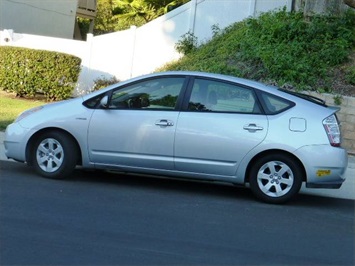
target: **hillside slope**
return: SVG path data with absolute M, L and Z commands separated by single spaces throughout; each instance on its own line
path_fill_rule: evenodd
M 217 26 L 213 28 L 214 37 L 211 41 L 197 45 L 198 41 L 192 34 L 186 33 L 175 47 L 185 55 L 178 61 L 169 64 L 158 70 L 187 70 L 213 72 L 243 77 L 291 89 L 324 92 L 349 96 L 355 96 L 355 12 L 350 11 L 341 17 L 314 17 L 310 20 L 305 20 L 302 13 L 290 13 L 283 11 L 265 13 L 257 18 L 249 18 L 241 22 L 234 24 L 223 30 L 219 30 Z

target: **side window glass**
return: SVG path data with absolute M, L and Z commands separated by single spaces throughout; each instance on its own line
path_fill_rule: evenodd
M 98 106 L 100 101 L 103 96 L 103 94 L 96 96 L 84 102 L 83 105 L 88 108 L 92 109 L 97 107 Z
M 160 79 L 148 80 L 131 85 L 115 91 L 112 94 L 111 100 L 108 108 L 115 109 L 145 109 L 168 110 L 174 110 L 181 90 L 185 79 L 183 78 L 162 78 Z
M 262 92 L 261 95 L 264 105 L 264 107 L 266 114 L 274 114 L 279 113 L 295 105 L 294 104 L 294 103 L 283 98 L 277 97 L 277 96 Z
M 191 111 L 203 111 L 226 112 L 249 113 L 253 113 L 257 114 L 261 112 L 253 90 L 248 88 L 243 87 L 228 83 L 211 80 L 196 79 L 192 91 L 188 108 Z

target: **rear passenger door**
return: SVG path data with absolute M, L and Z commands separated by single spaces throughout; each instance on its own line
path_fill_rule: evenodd
M 240 162 L 245 155 L 265 138 L 268 130 L 268 121 L 265 115 L 261 113 L 259 104 L 253 89 L 217 80 L 196 78 L 194 81 L 188 101 L 185 105 L 185 110 L 180 113 L 176 130 L 176 134 L 174 148 L 174 160 L 176 170 L 187 172 L 200 173 L 213 175 L 234 176 Z

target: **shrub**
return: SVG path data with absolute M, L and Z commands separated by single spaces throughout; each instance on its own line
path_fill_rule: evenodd
M 215 72 L 268 82 L 272 82 L 277 85 L 289 84 L 297 89 L 308 89 L 313 90 L 321 83 L 325 91 L 329 90 L 331 79 L 329 75 L 331 69 L 346 61 L 355 43 L 355 13 L 350 11 L 340 17 L 316 16 L 309 21 L 305 20 L 301 12 L 286 12 L 286 10 L 278 10 L 280 11 L 263 13 L 258 18 L 249 18 L 228 27 L 216 34 L 214 30 L 212 40 L 194 49 L 188 55 L 183 57 L 178 61 L 164 66 L 163 70 L 189 70 Z M 351 71 L 347 77 L 352 80 Z M 184 38 L 180 43 L 184 43 Z
M 355 66 L 351 66 L 353 67 L 349 67 L 349 69 L 347 69 L 346 73 L 346 77 L 345 75 L 347 82 L 348 82 L 353 85 L 355 85 Z
M 0 49 L 0 89 L 10 92 L 14 92 L 19 96 L 34 97 L 38 94 L 43 94 L 49 101 L 65 99 L 71 97 L 79 75 L 81 59 L 74 56 L 61 53 L 40 50 L 36 50 L 24 48 L 1 46 Z
M 94 85 L 92 89 L 92 91 L 94 91 L 99 90 L 108 86 L 119 82 L 119 80 L 114 76 L 109 78 L 103 77 L 101 77 L 94 80 Z
M 197 45 L 197 38 L 193 33 L 189 32 L 185 33 L 187 34 L 182 35 L 180 40 L 179 40 L 175 46 L 175 49 L 180 53 L 184 55 L 186 55 L 190 53 L 196 49 Z

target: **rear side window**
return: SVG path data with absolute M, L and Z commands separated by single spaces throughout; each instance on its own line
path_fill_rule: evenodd
M 202 79 L 195 79 L 190 98 L 188 108 L 189 111 L 226 112 L 239 113 L 260 114 L 260 109 L 254 91 L 250 88 L 248 88 L 229 83 L 214 80 Z
M 293 102 L 277 96 L 263 92 L 261 92 L 261 98 L 263 105 L 264 110 L 266 114 L 270 115 L 271 114 L 275 114 L 280 113 L 294 106 L 295 104 Z

